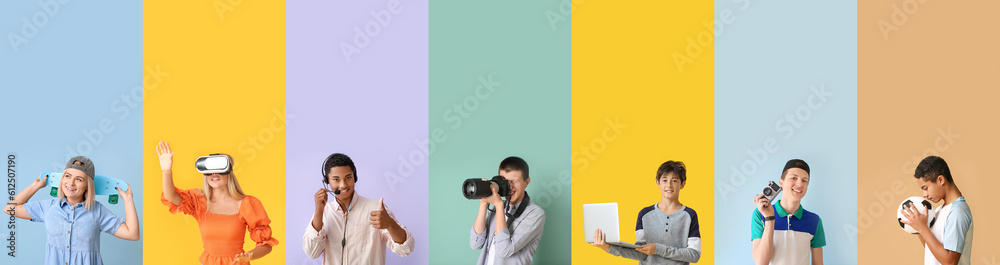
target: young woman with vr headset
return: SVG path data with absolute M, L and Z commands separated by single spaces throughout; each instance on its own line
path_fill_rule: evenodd
M 233 158 L 226 154 L 214 154 L 197 158 L 196 165 L 197 171 L 205 176 L 203 189 L 180 190 L 174 186 L 172 173 L 173 153 L 168 142 L 160 141 L 156 147 L 163 176 L 163 193 L 160 201 L 173 213 L 182 212 L 195 218 L 199 225 L 205 251 L 198 257 L 201 264 L 210 265 L 249 264 L 250 260 L 258 259 L 270 253 L 273 247 L 279 243 L 271 234 L 270 220 L 267 215 L 260 200 L 253 196 L 245 195 L 233 173 Z M 252 240 L 256 242 L 256 247 L 248 251 L 243 250 L 244 236 L 249 231 Z

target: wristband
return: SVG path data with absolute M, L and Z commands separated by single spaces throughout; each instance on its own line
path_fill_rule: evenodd
M 773 221 L 777 218 L 774 216 L 769 216 L 764 218 L 764 222 L 771 221 Z

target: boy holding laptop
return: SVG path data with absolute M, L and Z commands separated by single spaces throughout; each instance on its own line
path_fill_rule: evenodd
M 605 240 L 605 234 L 599 229 L 595 230 L 593 245 L 613 255 L 641 261 L 639 264 L 688 264 L 692 262 L 697 262 L 700 258 L 700 233 L 697 215 L 694 210 L 685 206 L 679 202 L 679 193 L 686 183 L 686 168 L 682 161 L 667 161 L 659 167 L 656 177 L 656 182 L 661 191 L 661 200 L 656 204 L 642 209 L 639 213 L 636 225 L 636 244 L 642 247 L 633 249 L 607 244 Z

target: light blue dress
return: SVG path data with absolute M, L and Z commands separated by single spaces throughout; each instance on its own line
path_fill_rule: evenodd
M 88 211 L 84 206 L 84 202 L 72 206 L 64 200 L 53 199 L 24 203 L 26 211 L 32 218 L 32 222 L 41 222 L 45 224 L 47 239 L 44 265 L 103 265 L 100 253 L 100 231 L 113 235 L 125 221 L 96 201 Z

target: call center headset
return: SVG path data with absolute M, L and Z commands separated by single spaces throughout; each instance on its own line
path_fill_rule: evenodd
M 327 165 L 330 161 L 332 159 L 336 158 L 346 160 L 346 165 L 337 165 L 340 166 L 349 166 L 353 172 L 355 184 L 357 181 L 357 171 L 355 166 L 353 162 L 350 157 L 344 154 L 340 153 L 335 153 L 328 156 L 323 162 L 321 166 L 321 171 L 322 181 L 327 190 L 332 190 L 329 185 L 327 176 L 328 170 Z M 346 234 L 347 232 L 345 228 L 341 244 L 342 250 L 346 251 Z M 334 190 L 331 192 L 335 195 L 338 195 L 342 192 L 339 190 Z M 340 200 L 335 197 L 334 198 L 336 200 Z
M 341 156 L 347 160 L 353 172 L 354 176 L 354 181 L 357 182 L 358 178 L 357 172 L 352 160 L 347 156 L 343 154 L 339 153 L 335 153 L 330 155 L 325 159 L 321 165 L 321 170 L 322 182 L 327 190 L 331 190 L 335 195 L 339 195 L 341 191 L 339 190 L 333 190 L 329 185 L 327 176 L 328 170 L 326 166 L 330 161 L 332 159 L 335 157 Z

